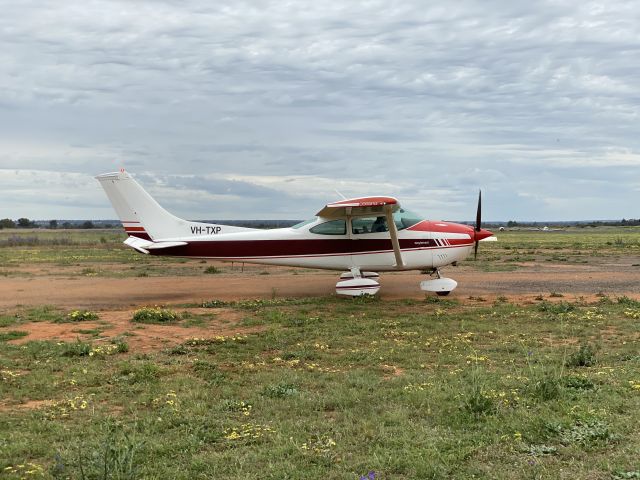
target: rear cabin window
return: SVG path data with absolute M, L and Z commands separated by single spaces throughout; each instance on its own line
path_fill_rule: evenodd
M 311 233 L 325 235 L 346 235 L 346 220 L 334 220 L 317 225 L 309 230 Z

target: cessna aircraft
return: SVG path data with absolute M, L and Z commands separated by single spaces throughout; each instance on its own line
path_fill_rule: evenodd
M 445 296 L 457 287 L 457 281 L 440 276 L 440 268 L 464 260 L 474 249 L 477 256 L 478 241 L 495 240 L 492 233 L 481 228 L 481 193 L 478 202 L 475 227 L 447 222 L 425 220 L 401 207 L 397 199 L 390 197 L 364 197 L 329 203 L 311 219 L 288 228 L 265 230 L 187 221 L 174 216 L 161 207 L 123 168 L 120 172 L 102 174 L 96 177 L 104 189 L 129 236 L 124 243 L 141 253 L 162 256 L 189 257 L 274 265 L 345 271 L 336 285 L 337 294 L 350 296 L 375 295 L 380 288 L 378 272 L 418 270 L 437 276 L 420 283 L 420 289 Z

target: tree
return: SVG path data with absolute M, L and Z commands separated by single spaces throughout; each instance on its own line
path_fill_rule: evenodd
M 82 224 L 81 228 L 86 229 L 90 229 L 94 228 L 94 224 L 90 221 L 86 221 Z
M 52 229 L 56 229 L 58 228 L 58 224 L 57 220 L 50 220 L 49 223 L 49 228 Z
M 69 222 L 64 222 L 62 225 L 63 228 L 66 229 L 70 229 L 72 228 L 72 224 Z
M 15 222 L 12 220 L 8 218 L 6 218 L 0 220 L 0 229 L 5 228 L 15 228 L 16 226 Z
M 24 218 L 18 218 L 18 227 L 21 228 L 28 228 L 33 226 L 33 222 L 27 218 L 22 217 Z

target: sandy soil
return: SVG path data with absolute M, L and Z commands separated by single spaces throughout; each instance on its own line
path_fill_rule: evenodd
M 57 276 L 0 278 L 0 309 L 6 310 L 18 306 L 51 304 L 62 308 L 110 309 L 146 305 L 198 302 L 209 299 L 233 300 L 238 299 L 327 296 L 335 293 L 336 273 L 330 272 L 292 274 L 277 268 L 261 267 L 268 275 L 238 272 L 215 275 L 165 277 L 115 278 L 85 277 L 66 278 Z M 555 292 L 570 296 L 592 296 L 601 292 L 613 296 L 623 295 L 640 297 L 640 267 L 576 265 L 555 265 L 544 270 L 526 268 L 511 272 L 481 272 L 463 268 L 449 268 L 442 273 L 458 281 L 458 287 L 450 296 L 464 300 L 471 296 L 505 296 L 509 298 L 519 298 Z M 412 272 L 382 274 L 380 282 L 382 286 L 380 293 L 382 299 L 423 298 L 425 293 L 419 290 L 419 282 L 427 276 Z

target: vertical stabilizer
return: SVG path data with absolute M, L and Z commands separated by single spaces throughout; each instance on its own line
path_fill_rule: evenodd
M 126 172 L 123 171 L 103 174 L 96 177 L 105 191 L 125 229 L 128 235 L 154 241 L 161 239 L 180 238 L 205 235 L 213 235 L 250 230 L 243 228 L 187 221 L 171 214 L 162 207 Z

